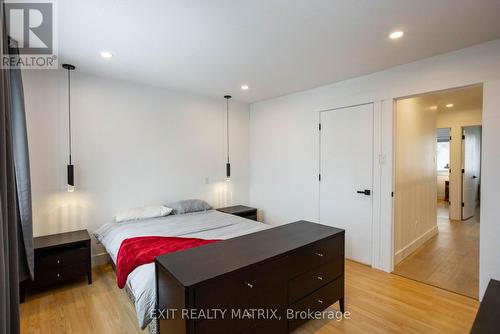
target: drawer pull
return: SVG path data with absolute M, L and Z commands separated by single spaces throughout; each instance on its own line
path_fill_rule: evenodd
M 319 299 L 316 301 L 320 304 L 323 304 L 323 301 Z
M 325 255 L 321 253 L 315 253 L 315 255 L 317 255 L 318 257 L 322 257 Z
M 249 288 L 253 288 L 255 286 L 253 284 L 249 282 L 245 282 L 245 283 Z
M 319 276 L 317 276 L 317 280 L 322 281 L 323 279 L 323 277 Z

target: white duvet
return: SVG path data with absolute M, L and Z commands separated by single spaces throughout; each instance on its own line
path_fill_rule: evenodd
M 227 239 L 251 233 L 270 228 L 268 225 L 236 216 L 223 213 L 214 210 L 162 217 L 130 222 L 112 223 L 106 224 L 93 233 L 98 241 L 103 244 L 115 264 L 116 258 L 121 244 L 124 239 L 141 236 L 168 236 L 191 237 L 207 239 Z M 134 298 L 135 307 L 139 326 L 143 329 L 152 321 L 151 312 L 154 308 L 156 295 L 154 263 L 138 266 L 127 278 L 127 285 Z

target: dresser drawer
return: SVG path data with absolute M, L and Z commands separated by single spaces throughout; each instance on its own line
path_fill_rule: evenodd
M 83 275 L 87 274 L 88 266 L 88 262 L 79 262 L 67 266 L 45 270 L 35 268 L 34 286 L 42 286 L 56 283 L 64 281 L 69 279 L 73 279 Z
M 37 252 L 35 259 L 35 268 L 38 268 L 42 270 L 46 270 L 55 269 L 79 262 L 88 261 L 89 252 L 89 248 L 84 244 L 78 248 L 77 246 L 65 249 L 53 249 Z
M 304 298 L 293 304 L 289 308 L 295 312 L 298 311 L 322 311 L 343 297 L 344 289 L 344 278 L 341 277 L 328 284 Z M 289 319 L 289 331 L 294 330 L 309 319 L 294 318 L 296 319 Z
M 318 241 L 295 252 L 290 257 L 290 277 L 294 277 L 300 274 L 320 266 L 334 259 L 337 259 L 344 256 L 344 240 L 342 235 Z
M 302 298 L 339 277 L 343 274 L 343 258 L 339 258 L 330 261 L 312 270 L 299 275 L 289 281 L 289 302 L 292 303 Z
M 286 257 L 256 266 L 250 269 L 230 275 L 218 280 L 213 280 L 195 289 L 195 304 L 196 308 L 244 308 L 259 307 L 280 308 L 286 305 L 287 295 L 287 258 Z
M 232 311 L 236 312 L 248 309 L 260 308 L 265 309 L 280 309 L 285 307 L 287 303 L 287 273 L 286 269 L 287 259 L 282 258 L 239 273 L 233 274 L 219 280 L 212 281 L 196 289 L 195 296 L 195 309 L 227 309 L 226 319 L 206 320 L 200 320 L 196 322 L 196 333 L 201 334 L 234 333 L 238 333 L 254 325 L 257 320 L 246 317 L 237 318 L 239 317 L 232 318 Z

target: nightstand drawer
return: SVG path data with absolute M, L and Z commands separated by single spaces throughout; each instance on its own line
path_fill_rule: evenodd
M 238 205 L 234 206 L 222 208 L 217 209 L 217 211 L 238 216 L 244 218 L 257 221 L 257 209 L 255 208 L 250 207 L 241 205 Z
M 81 262 L 79 263 L 74 263 L 70 265 L 64 267 L 49 269 L 45 270 L 35 269 L 35 273 L 34 282 L 35 286 L 42 286 L 56 283 L 64 281 L 69 279 L 73 279 L 86 274 L 88 269 L 88 262 Z
M 257 220 L 257 215 L 256 213 L 255 214 L 245 215 L 240 216 L 247 219 L 258 221 Z
M 37 252 L 35 259 L 35 268 L 41 270 L 45 270 L 54 269 L 76 263 L 88 260 L 88 255 L 89 249 L 84 243 L 82 246 L 77 246 L 70 248 L 64 249 L 56 248 Z

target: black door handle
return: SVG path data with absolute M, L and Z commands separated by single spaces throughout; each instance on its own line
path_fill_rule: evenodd
M 478 177 L 474 175 L 474 176 L 471 177 L 474 179 L 476 179 Z
M 357 193 L 362 194 L 369 196 L 371 195 L 371 191 L 369 190 L 366 190 L 362 191 L 357 191 Z

